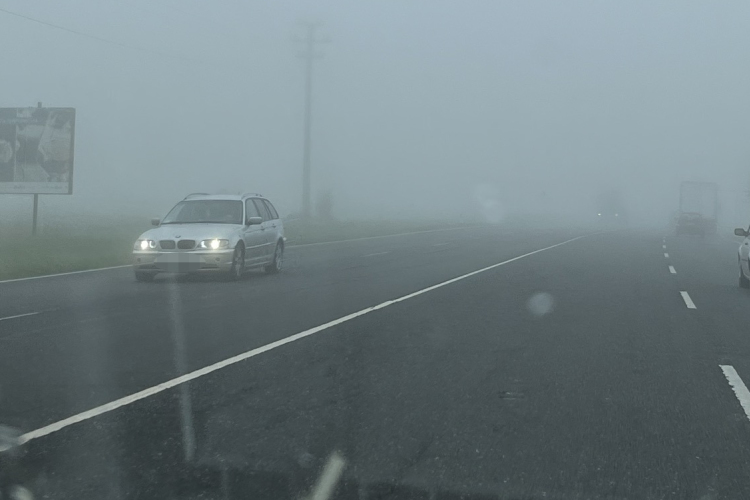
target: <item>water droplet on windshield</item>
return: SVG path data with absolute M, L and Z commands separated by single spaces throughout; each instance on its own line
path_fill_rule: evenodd
M 537 316 L 542 316 L 551 313 L 555 305 L 555 300 L 551 294 L 544 292 L 533 294 L 527 302 L 527 309 L 533 314 Z

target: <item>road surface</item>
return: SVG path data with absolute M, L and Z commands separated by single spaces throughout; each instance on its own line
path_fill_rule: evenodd
M 750 498 L 750 391 L 750 292 L 737 288 L 736 237 L 678 238 L 657 230 L 519 230 L 479 227 L 289 248 L 284 273 L 274 276 L 254 272 L 235 284 L 213 279 L 161 279 L 151 284 L 134 282 L 130 268 L 0 283 L 0 423 L 22 429 L 25 442 L 19 472 L 41 498 L 299 498 L 325 476 L 337 485 L 333 498 L 546 498 Z M 341 475 L 332 472 L 332 456 L 341 456 Z

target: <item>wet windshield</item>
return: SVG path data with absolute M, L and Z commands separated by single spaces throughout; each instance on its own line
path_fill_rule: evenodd
M 177 204 L 162 221 L 162 224 L 178 224 L 211 223 L 238 224 L 242 224 L 242 211 L 243 205 L 241 201 L 219 200 L 196 200 L 194 201 L 184 201 Z
M 0 500 L 242 500 L 429 500 L 750 499 L 750 236 L 750 154 L 750 0 L 33 0 L 1 0 L 0 10 Z

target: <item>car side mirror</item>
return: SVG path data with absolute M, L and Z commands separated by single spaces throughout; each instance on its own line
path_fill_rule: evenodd
M 262 217 L 249 217 L 246 222 L 246 225 L 250 226 L 253 225 L 258 225 L 262 224 L 263 220 Z
M 749 232 L 742 228 L 737 228 L 733 231 L 736 236 L 747 237 Z
M 159 226 L 161 221 L 157 218 L 153 218 L 152 220 L 151 218 L 151 224 L 154 226 Z

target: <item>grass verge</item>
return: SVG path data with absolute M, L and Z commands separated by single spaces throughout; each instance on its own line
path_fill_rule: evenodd
M 80 228 L 68 232 L 58 229 L 50 229 L 36 237 L 5 232 L 0 235 L 0 280 L 28 277 L 129 264 L 133 243 L 142 232 L 150 227 L 146 224 L 129 223 L 109 226 Z M 467 224 L 454 224 L 400 221 L 382 221 L 308 222 L 296 220 L 284 222 L 288 245 L 325 242 L 430 230 Z

